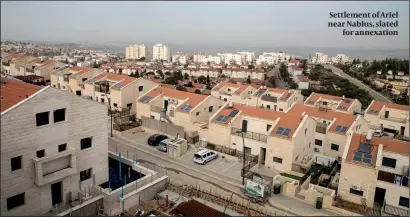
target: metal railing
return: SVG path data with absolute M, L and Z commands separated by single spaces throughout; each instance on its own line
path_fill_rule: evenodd
M 155 106 L 151 106 L 151 111 L 154 112 L 161 113 L 164 109 L 161 107 Z
M 406 119 L 404 118 L 387 117 L 386 118 L 383 114 L 382 116 L 381 114 L 380 119 L 385 120 L 396 122 L 401 123 L 406 123 Z
M 400 175 L 384 171 L 380 170 L 379 169 L 377 180 L 386 182 L 394 184 L 401 186 L 409 187 L 409 178 L 408 178 L 405 176 Z
M 316 131 L 317 133 L 326 134 L 326 127 L 324 127 L 316 126 Z
M 247 131 L 249 132 L 244 133 L 244 138 L 252 139 L 253 140 L 260 141 L 266 143 L 268 137 L 269 136 L 258 133 Z M 241 129 L 232 127 L 231 134 L 233 135 L 242 136 L 241 133 Z

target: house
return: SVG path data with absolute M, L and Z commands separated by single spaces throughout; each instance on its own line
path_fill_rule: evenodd
M 295 115 L 286 113 L 233 103 L 228 103 L 210 118 L 208 129 L 204 129 L 199 132 L 201 137 L 207 144 L 215 146 L 220 146 L 242 152 L 244 149 L 243 144 L 245 144 L 245 153 L 254 156 L 259 155 L 258 163 L 274 171 L 289 172 L 293 170 L 292 168 L 299 166 L 308 168 L 313 156 L 316 121 L 307 115 Z M 247 126 L 247 131 L 242 138 L 241 130 L 244 126 L 245 122 Z
M 234 83 L 224 82 L 219 83 L 219 84 L 212 88 L 211 93 L 212 96 L 222 99 L 226 101 L 231 101 L 235 103 L 247 103 L 243 101 L 245 101 L 254 93 L 257 89 L 251 85 L 233 84 Z
M 300 62 L 300 61 L 296 59 L 293 59 L 289 61 L 288 66 L 298 66 Z
M 381 102 L 373 100 L 365 111 L 364 113 L 364 117 L 369 123 L 371 129 L 377 130 L 381 130 L 385 133 L 393 135 L 398 135 L 402 137 L 409 137 L 409 106 L 396 104 L 393 103 Z
M 50 77 L 51 85 L 51 86 L 61 90 L 68 91 L 77 94 L 77 86 L 73 85 L 69 85 L 70 77 L 71 76 L 76 74 L 80 75 L 90 71 L 94 71 L 98 72 L 100 71 L 89 67 L 80 67 L 76 66 L 71 68 L 67 67 L 61 68 L 52 72 Z M 75 89 L 70 89 L 73 87 Z
M 59 204 L 67 204 L 80 198 L 80 191 L 86 198 L 94 198 L 89 189 L 108 181 L 108 143 L 107 132 L 106 107 L 99 104 L 49 86 L 43 87 L 1 77 L 1 90 L 2 94 L 1 107 L 1 216 L 34 216 L 55 213 L 62 210 L 64 206 L 59 206 L 58 211 L 54 208 Z
M 37 62 L 35 67 L 34 68 L 34 73 L 35 75 L 44 77 L 47 84 L 50 84 L 51 80 L 51 73 L 55 70 L 57 70 L 64 67 L 65 65 L 66 64 L 57 61 L 51 60 L 47 60 L 43 61 Z
M 326 94 L 321 94 L 313 92 L 312 93 L 305 101 L 304 104 L 308 106 L 315 107 L 323 109 L 346 113 L 353 114 L 361 113 L 361 107 L 362 105 L 359 100 L 355 99 L 347 98 L 344 96 L 340 97 Z
M 314 143 L 315 159 L 317 163 L 331 164 L 336 160 L 340 161 L 340 157 L 342 157 L 343 152 L 345 149 L 345 145 L 349 135 L 354 132 L 362 133 L 368 131 L 368 125 L 365 119 L 360 115 L 356 115 L 317 108 L 301 104 L 295 104 L 285 113 L 297 115 L 308 115 L 313 118 L 314 118 L 317 123 L 315 129 L 315 139 Z
M 137 98 L 137 118 L 141 119 L 143 116 L 166 122 L 184 127 L 186 133 L 192 134 L 205 127 L 208 125 L 209 119 L 219 108 L 223 106 L 226 102 L 213 96 L 209 96 L 181 91 L 174 89 L 162 87 L 154 87 L 146 93 Z
M 103 103 L 110 107 L 113 110 L 119 111 L 123 111 L 123 109 L 129 109 L 132 114 L 136 112 L 135 104 L 135 100 L 137 96 L 137 79 L 126 75 L 114 74 L 105 72 L 92 77 L 85 81 L 84 90 L 82 90 L 82 96 L 89 98 L 98 102 Z
M 294 78 L 294 80 L 297 84 L 298 85 L 298 89 L 302 90 L 305 89 L 309 89 L 310 87 L 310 78 L 309 80 L 308 76 L 300 75 L 296 75 Z
M 21 75 L 20 72 L 20 67 L 23 66 L 29 62 L 38 58 L 35 57 L 22 55 L 16 54 L 18 55 L 12 55 L 10 59 L 7 56 L 5 61 L 9 61 L 9 69 L 10 75 Z
M 343 199 L 361 205 L 364 203 L 369 207 L 383 207 L 383 211 L 395 209 L 396 215 L 400 217 L 400 210 L 403 216 L 409 215 L 409 143 L 391 138 L 384 138 L 372 137 L 370 131 L 370 135 L 366 136 L 354 133 L 346 144 L 346 149 L 343 155 L 343 161 L 341 167 L 338 190 L 338 195 Z
M 303 102 L 303 96 L 300 91 L 294 90 L 287 90 L 276 88 L 268 88 L 264 86 L 260 86 L 251 96 L 246 99 L 242 100 L 243 101 L 239 103 L 247 104 L 253 106 L 260 107 L 266 109 L 271 109 L 271 110 L 284 112 L 291 107 L 293 103 L 302 104 Z

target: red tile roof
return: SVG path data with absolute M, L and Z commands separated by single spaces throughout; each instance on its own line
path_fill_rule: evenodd
M 342 126 L 350 128 L 356 119 L 357 116 L 356 116 L 352 114 L 343 113 L 330 110 L 326 111 L 322 111 L 315 107 L 308 106 L 300 104 L 294 104 L 288 112 L 288 113 L 293 114 L 298 114 L 300 115 L 304 113 L 309 115 L 313 117 L 327 119 L 325 120 L 331 121 L 335 119 L 336 119 L 334 123 L 332 125 L 329 130 L 329 132 L 336 133 L 340 133 L 334 131 L 337 126 Z
M 200 94 L 196 94 L 169 88 L 159 87 L 157 87 L 149 92 L 148 94 L 147 92 L 147 96 L 155 97 L 161 94 L 163 94 L 168 97 L 183 100 L 189 98 L 189 100 L 185 102 L 182 106 L 186 104 L 190 105 L 194 107 L 201 103 L 201 102 L 207 98 L 208 97 Z
M 297 77 L 300 83 L 301 82 L 309 82 L 310 81 L 308 77 L 308 76 L 301 75 L 297 75 Z
M 1 112 L 5 111 L 6 110 L 32 95 L 40 90 L 42 87 L 36 85 L 30 84 L 24 82 L 2 77 L 1 80 Z M 6 82 L 6 84 L 3 83 Z
M 377 137 L 372 137 L 371 141 L 372 147 L 371 151 L 372 157 L 372 161 L 370 165 L 375 166 L 377 157 L 378 148 L 381 143 L 383 146 L 383 152 L 390 152 L 408 156 L 409 154 L 409 143 L 407 142 L 391 138 Z M 356 133 L 352 135 L 352 139 L 350 143 L 349 149 L 346 157 L 346 161 L 359 164 L 364 164 L 362 163 L 357 161 L 353 161 L 353 158 L 354 154 L 358 149 L 361 142 L 364 143 L 366 142 L 366 135 L 362 135 Z
M 101 80 L 99 79 L 103 79 L 112 80 L 118 82 L 125 86 L 137 80 L 136 79 L 136 78 L 121 74 L 116 74 L 104 72 L 100 74 L 95 77 L 96 81 Z
M 299 63 L 299 60 L 293 59 L 289 61 L 291 62 L 289 63 L 297 63 L 295 64 Z
M 95 68 L 87 67 L 81 67 L 75 66 L 71 68 L 70 69 L 70 70 L 75 72 L 75 74 L 81 74 L 85 73 L 94 69 Z
M 338 107 L 341 105 L 345 107 L 347 109 L 352 105 L 355 100 L 356 99 L 347 98 L 346 97 L 344 101 L 342 97 L 325 94 L 315 93 L 313 92 L 305 101 L 304 103 L 306 104 L 310 104 L 307 102 L 311 101 L 316 102 L 320 99 L 328 101 L 335 101 L 336 103 L 340 103 L 340 105 Z M 347 100 L 350 100 L 350 102 L 345 101 Z M 339 108 L 338 110 L 340 110 Z
M 407 111 L 409 111 L 409 106 L 405 105 L 402 105 L 391 103 L 376 101 L 374 100 L 369 107 L 367 111 L 368 114 L 375 114 L 375 115 L 379 114 L 379 113 L 383 107 L 400 110 Z M 369 111 L 373 110 L 376 112 L 371 112 Z

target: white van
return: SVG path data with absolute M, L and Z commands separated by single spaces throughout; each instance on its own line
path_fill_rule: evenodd
M 194 162 L 205 165 L 208 162 L 212 160 L 217 158 L 218 156 L 219 155 L 215 152 L 207 149 L 203 149 L 194 154 Z

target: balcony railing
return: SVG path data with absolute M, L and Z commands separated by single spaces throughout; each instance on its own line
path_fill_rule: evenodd
M 263 95 L 261 98 L 262 100 L 270 102 L 277 103 L 277 97 L 267 95 Z
M 97 92 L 105 93 L 110 94 L 110 92 L 109 87 L 103 87 L 95 86 L 95 89 L 93 89 Z
M 267 135 L 259 134 L 261 133 L 249 132 L 249 131 L 246 133 L 244 133 L 244 138 L 246 138 L 262 142 L 266 143 L 267 141 Z M 233 135 L 242 136 L 241 133 L 241 129 L 236 128 L 232 128 L 231 133 Z
M 369 129 L 376 130 L 381 130 L 381 126 L 373 125 L 369 125 Z
M 324 127 L 316 126 L 316 131 L 317 133 L 326 134 L 326 127 Z
M 378 180 L 394 184 L 401 186 L 409 187 L 409 178 L 408 178 L 405 176 L 392 173 L 380 170 L 379 171 L 378 176 Z
M 152 112 L 161 113 L 164 109 L 161 107 L 155 106 L 151 106 L 151 110 Z
M 10 66 L 10 63 L 8 62 L 3 62 L 2 65 L 5 66 Z
M 406 123 L 406 119 L 404 118 L 386 117 L 388 118 L 386 118 L 383 114 L 382 116 L 381 114 L 380 119 L 385 120 L 391 121 L 399 123 Z

